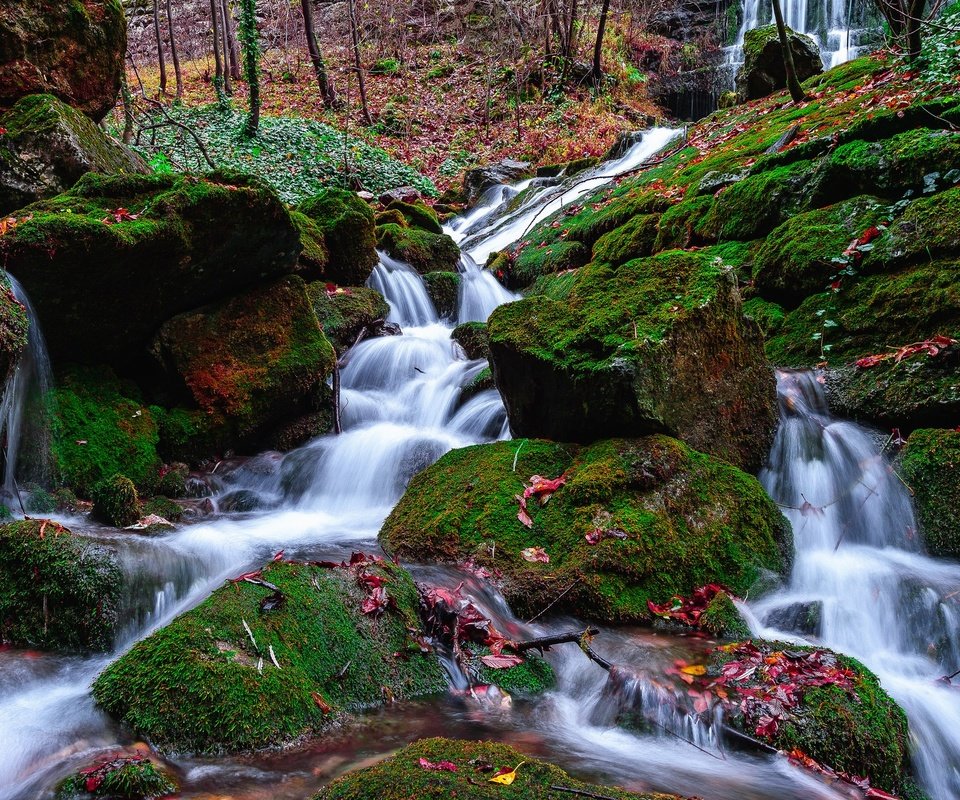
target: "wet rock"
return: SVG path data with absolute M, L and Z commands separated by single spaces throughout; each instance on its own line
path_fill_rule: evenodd
M 308 269 L 306 277 L 315 279 L 319 278 L 343 286 L 362 286 L 377 262 L 373 209 L 353 192 L 331 188 L 302 202 L 296 207 L 292 217 L 298 228 L 303 246 L 301 261 Z
M 123 581 L 123 576 L 113 556 L 51 520 L 31 519 L 0 526 L 0 631 L 0 640 L 17 646 L 70 651 L 93 650 L 106 652 L 112 645 Z
M 266 498 L 257 492 L 246 489 L 237 489 L 226 493 L 217 499 L 217 508 L 224 513 L 242 513 L 262 510 L 274 506 Z
M 650 621 L 647 601 L 662 602 L 712 582 L 721 583 L 742 596 L 764 570 L 782 571 L 791 537 L 781 514 L 753 477 L 662 435 L 634 440 L 609 440 L 586 447 L 531 440 L 492 443 L 454 450 L 414 477 L 404 495 L 381 528 L 380 540 L 387 552 L 412 561 L 457 561 L 468 557 L 503 573 L 503 593 L 519 615 L 533 615 L 555 601 L 555 612 L 572 611 L 605 622 Z M 517 495 L 522 494 L 525 481 L 534 474 L 552 479 L 565 473 L 567 480 L 542 507 L 532 497 L 527 504 L 533 527 L 526 527 L 518 518 Z M 549 558 L 548 564 L 524 559 L 524 549 L 541 546 Z M 586 539 L 594 533 L 595 545 Z
M 761 98 L 786 87 L 786 74 L 783 59 L 783 53 L 776 26 L 771 25 L 746 32 L 743 48 L 745 60 L 736 77 L 737 93 L 741 102 Z M 787 35 L 799 81 L 803 81 L 824 71 L 819 49 L 813 39 L 787 28 Z
M 178 791 L 177 784 L 171 775 L 157 767 L 150 759 L 140 755 L 123 755 L 111 754 L 87 765 L 64 780 L 56 787 L 55 800 L 85 800 L 92 797 L 107 800 L 146 800 L 173 795 Z
M 70 188 L 86 172 L 121 173 L 147 173 L 150 169 L 138 155 L 107 135 L 86 116 L 50 95 L 30 95 L 20 100 L 8 111 L 0 115 L 0 127 L 6 131 L 0 139 L 0 214 L 6 214 L 41 199 L 51 197 Z
M 383 206 L 388 206 L 395 202 L 410 203 L 414 203 L 420 200 L 421 196 L 419 190 L 414 187 L 408 186 L 403 186 L 392 189 L 380 195 L 379 201 Z
M 3 17 L 0 21 L 0 107 L 10 107 L 26 94 L 51 93 L 98 122 L 112 109 L 119 91 L 126 48 L 126 20 L 119 0 L 79 0 L 66 7 L 50 0 L 10 0 L 5 3 Z
M 368 592 L 360 586 L 354 570 L 276 562 L 263 569 L 263 580 L 278 589 L 284 599 L 277 605 L 263 603 L 276 593 L 271 587 L 242 582 L 218 589 L 210 598 L 138 644 L 102 673 L 92 689 L 98 704 L 164 749 L 201 753 L 234 752 L 288 743 L 307 733 L 320 734 L 346 720 L 354 709 L 443 691 L 448 682 L 438 660 L 412 643 L 407 628 L 418 629 L 418 594 L 407 573 L 387 561 L 368 565 L 362 573 L 382 583 L 393 604 L 376 617 L 360 610 Z
M 960 560 L 960 432 L 950 429 L 920 429 L 912 432 L 898 458 L 897 467 L 913 493 L 913 499 L 922 538 L 931 555 Z
M 206 426 L 205 438 L 217 442 L 218 450 L 235 449 L 251 452 L 276 428 L 305 413 L 319 410 L 329 404 L 329 391 L 325 383 L 334 365 L 335 351 L 321 330 L 302 279 L 292 275 L 218 304 L 177 316 L 162 325 L 152 349 L 167 378 L 164 383 L 182 386 L 189 402 L 202 413 Z
M 386 318 L 389 313 L 389 306 L 380 293 L 373 289 L 365 287 L 355 287 L 342 291 L 330 291 L 324 283 L 316 282 L 307 285 L 307 293 L 315 313 L 325 335 L 334 346 L 340 356 L 353 345 L 362 331 L 366 331 L 366 336 L 382 335 Z
M 821 632 L 823 604 L 819 602 L 797 602 L 771 610 L 764 619 L 765 624 L 778 630 L 805 636 L 819 637 Z
M 0 259 L 24 286 L 36 309 L 54 362 L 103 363 L 121 370 L 139 359 L 159 326 L 170 317 L 293 271 L 300 245 L 288 213 L 273 191 L 254 179 L 235 174 L 213 174 L 206 177 L 149 175 L 109 176 L 87 173 L 70 191 L 27 207 L 23 213 L 31 215 L 0 239 Z
M 8 277 L 4 274 L 0 278 L 0 380 L 5 384 L 8 376 L 15 366 L 27 344 L 29 323 L 24 306 L 13 295 Z
M 618 270 L 595 262 L 572 275 L 561 299 L 539 294 L 499 308 L 489 318 L 491 365 L 515 435 L 587 442 L 615 435 L 632 436 L 663 432 L 682 439 L 693 447 L 750 470 L 758 468 L 767 454 L 775 424 L 775 387 L 758 328 L 744 316 L 733 273 L 706 250 L 699 253 L 670 252 L 633 261 Z
M 438 314 L 441 318 L 455 320 L 457 315 L 459 290 L 461 279 L 458 272 L 431 272 L 422 276 L 431 301 Z
M 96 484 L 91 491 L 91 498 L 93 502 L 93 509 L 92 513 L 95 518 L 109 525 L 122 528 L 134 524 L 141 516 L 141 510 L 139 498 L 135 485 L 130 479 L 120 474 L 114 475 Z
M 635 793 L 611 787 L 589 784 L 572 777 L 557 767 L 529 756 L 507 745 L 486 741 L 481 742 L 434 738 L 420 740 L 404 748 L 386 760 L 366 768 L 348 773 L 320 791 L 313 800 L 353 800 L 375 796 L 385 800 L 418 800 L 429 796 L 457 798 L 461 800 L 480 800 L 492 797 L 497 790 L 488 780 L 497 768 L 513 769 L 522 762 L 514 786 L 519 785 L 522 795 L 509 786 L 510 796 L 537 798 L 541 800 L 567 800 L 573 793 L 616 800 L 680 800 L 675 795 Z M 424 769 L 423 762 L 434 764 L 448 762 L 456 766 L 456 771 Z M 563 786 L 564 792 L 551 787 Z
M 474 203 L 486 189 L 496 185 L 513 183 L 532 176 L 533 172 L 531 163 L 510 159 L 505 159 L 496 164 L 468 170 L 464 176 L 464 191 L 468 205 Z
M 489 359 L 489 344 L 486 323 L 480 322 L 468 322 L 457 326 L 452 332 L 451 337 L 463 350 L 468 359 Z
M 418 228 L 389 223 L 377 227 L 377 246 L 394 258 L 406 262 L 422 275 L 432 272 L 451 272 L 456 271 L 460 256 L 460 250 L 452 238 L 445 234 L 438 234 Z

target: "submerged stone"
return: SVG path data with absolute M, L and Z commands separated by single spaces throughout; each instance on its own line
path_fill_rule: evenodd
M 419 561 L 459 561 L 467 558 L 503 573 L 503 593 L 519 615 L 537 614 L 553 602 L 552 611 L 577 613 L 604 622 L 650 621 L 647 600 L 660 603 L 714 581 L 743 596 L 764 570 L 782 571 L 790 545 L 789 527 L 754 477 L 662 435 L 634 440 L 610 440 L 583 447 L 527 439 L 494 443 L 453 450 L 412 479 L 406 493 L 384 523 L 379 536 L 384 548 L 399 557 Z M 522 495 L 525 483 L 533 474 L 552 479 L 565 474 L 566 482 L 541 507 L 533 497 L 527 503 L 531 528 L 519 521 L 517 495 Z M 527 560 L 534 555 L 527 548 L 543 548 L 550 561 Z
M 111 647 L 117 619 L 123 576 L 113 555 L 76 536 L 57 522 L 40 519 L 29 519 L 0 526 L 0 631 L 0 641 L 18 646 L 67 651 L 105 651 Z

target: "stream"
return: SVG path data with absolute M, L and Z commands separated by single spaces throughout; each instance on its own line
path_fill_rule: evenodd
M 368 283 L 383 294 L 404 334 L 365 340 L 350 351 L 341 376 L 342 435 L 325 435 L 288 454 L 270 453 L 222 466 L 213 477 L 214 504 L 226 510 L 242 496 L 247 512 L 222 513 L 151 538 L 96 525 L 84 517 L 59 517 L 73 531 L 114 549 L 128 578 L 122 629 L 111 654 L 80 658 L 0 648 L 0 800 L 50 798 L 58 781 L 100 754 L 144 747 L 95 707 L 88 688 L 99 671 L 137 641 L 204 599 L 227 578 L 260 565 L 283 548 L 287 557 L 338 560 L 358 548 L 375 549 L 377 531 L 411 477 L 452 448 L 510 437 L 503 405 L 496 390 L 483 391 L 462 404 L 459 393 L 487 364 L 468 360 L 449 336 L 456 322 L 486 319 L 496 306 L 517 299 L 480 266 L 491 253 L 521 238 L 533 224 L 637 166 L 673 140 L 678 131 L 654 128 L 640 136 L 623 156 L 569 182 L 540 179 L 489 189 L 478 206 L 446 228 L 462 248 L 458 320 L 440 319 L 418 275 L 408 266 L 383 254 Z M 872 668 L 909 715 L 918 773 L 932 800 L 960 798 L 960 692 L 935 678 L 960 666 L 960 566 L 926 557 L 916 536 L 909 497 L 883 460 L 883 436 L 830 416 L 820 386 L 810 373 L 784 373 L 779 377 L 782 421 L 762 482 L 794 524 L 796 556 L 792 574 L 782 587 L 743 608 L 755 633 L 773 638 L 801 640 L 790 610 L 818 604 L 820 629 L 803 637 L 854 655 Z M 557 689 L 535 700 L 479 706 L 457 694 L 454 674 L 448 696 L 386 708 L 363 715 L 357 726 L 294 749 L 223 758 L 172 757 L 165 762 L 178 777 L 184 798 L 305 800 L 328 781 L 426 735 L 498 739 L 594 781 L 720 800 L 833 800 L 860 795 L 832 787 L 780 757 L 746 754 L 727 747 L 716 721 L 686 711 L 682 690 L 652 679 L 676 659 L 701 660 L 716 643 L 703 638 L 623 628 L 604 630 L 594 643 L 607 659 L 635 670 L 644 718 L 652 722 L 635 731 L 615 725 L 618 706 L 609 691 L 608 676 L 573 646 L 557 647 L 548 655 L 558 675 Z M 514 638 L 541 636 L 582 624 L 563 618 L 535 625 L 520 622 L 492 588 L 451 568 L 412 565 L 415 578 L 448 587 L 464 582 L 463 592 Z

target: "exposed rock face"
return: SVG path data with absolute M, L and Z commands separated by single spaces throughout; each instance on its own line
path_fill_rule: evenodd
M 664 602 L 675 594 L 686 595 L 705 583 L 719 582 L 742 596 L 763 570 L 782 571 L 792 544 L 787 523 L 754 477 L 662 435 L 632 440 L 607 440 L 585 447 L 534 440 L 499 442 L 454 450 L 417 475 L 380 530 L 380 540 L 386 551 L 412 561 L 461 561 L 467 557 L 503 572 L 503 591 L 517 613 L 534 614 L 558 600 L 558 587 L 573 587 L 552 607 L 608 623 L 650 621 L 647 601 Z M 564 474 L 566 480 L 542 506 L 532 497 L 527 504 L 531 527 L 519 521 L 517 497 L 532 474 L 552 479 Z M 548 563 L 525 559 L 524 549 L 544 548 Z
M 691 446 L 749 470 L 757 469 L 767 454 L 776 420 L 774 379 L 765 359 L 760 329 L 745 318 L 733 275 L 705 253 L 670 252 L 631 261 L 617 269 L 596 262 L 578 270 L 561 300 L 544 293 L 496 309 L 488 323 L 492 367 L 515 435 L 584 442 L 609 437 L 665 433 L 682 439 Z
M 7 377 L 15 366 L 27 343 L 29 324 L 24 307 L 14 296 L 8 279 L 4 274 L 0 279 L 0 385 L 6 382 Z
M 509 159 L 505 159 L 497 164 L 472 169 L 467 171 L 464 177 L 464 190 L 468 204 L 474 203 L 486 189 L 496 185 L 515 182 L 532 175 L 532 167 L 531 163 Z
M 960 558 L 960 430 L 920 429 L 912 432 L 899 458 L 899 470 L 913 491 L 914 503 L 922 537 L 929 552 L 936 556 L 954 559 Z
M 738 95 L 741 101 L 752 100 L 764 97 L 786 87 L 786 74 L 783 58 L 783 53 L 776 26 L 772 25 L 746 32 L 743 49 L 745 60 L 737 75 L 736 82 Z M 801 82 L 823 71 L 823 65 L 818 46 L 810 37 L 795 32 L 788 28 L 787 33 L 798 77 Z
M 103 118 L 114 105 L 120 86 L 126 43 L 126 20 L 119 0 L 76 0 L 66 3 L 49 0 L 5 0 L 0 21 L 0 107 L 10 107 L 27 94 L 50 93 L 97 121 Z
M 0 137 L 0 214 L 6 214 L 36 201 L 51 197 L 68 189 L 86 172 L 119 173 L 149 173 L 149 168 L 141 158 L 123 145 L 109 137 L 87 117 L 50 94 L 24 96 L 8 111 L 0 115 L 0 127 L 7 132 Z
M 35 305 L 53 360 L 108 364 L 120 371 L 141 357 L 159 325 L 173 316 L 295 270 L 300 241 L 285 207 L 271 190 L 254 179 L 225 174 L 200 178 L 185 176 L 105 176 L 88 173 L 67 193 L 25 208 L 20 224 L 0 239 L 0 260 L 21 281 Z

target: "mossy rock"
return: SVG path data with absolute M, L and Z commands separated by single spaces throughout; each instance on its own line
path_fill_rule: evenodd
M 134 524 L 141 517 L 141 510 L 139 498 L 136 488 L 130 479 L 120 474 L 116 474 L 96 484 L 91 491 L 91 498 L 93 502 L 93 516 L 97 519 L 110 525 L 121 528 Z
M 805 689 L 800 702 L 780 724 L 776 733 L 766 738 L 773 747 L 785 752 L 798 748 L 812 758 L 840 772 L 868 778 L 872 786 L 898 793 L 910 785 L 909 736 L 906 715 L 881 687 L 875 675 L 855 659 L 835 653 L 840 668 L 850 669 L 854 673 L 852 691 L 833 684 Z M 786 651 L 802 653 L 815 649 L 792 644 L 754 640 L 753 644 L 770 653 Z M 730 720 L 734 725 L 753 737 L 757 719 L 746 720 L 739 713 Z M 732 657 L 722 650 L 715 653 L 712 668 L 718 668 Z
M 54 397 L 56 412 L 52 417 L 52 438 L 51 449 L 55 474 L 61 483 L 83 496 L 88 496 L 95 484 L 119 472 L 128 476 L 141 491 L 150 493 L 158 480 L 161 461 L 157 451 L 160 436 L 157 421 L 151 409 L 145 406 L 135 385 L 121 381 L 109 368 L 65 367 L 59 372 Z
M 484 359 L 489 358 L 489 344 L 486 323 L 482 322 L 468 322 L 457 326 L 451 334 L 451 338 L 462 347 L 468 359 Z
M 703 229 L 703 221 L 713 209 L 714 199 L 711 194 L 688 199 L 669 208 L 659 219 L 657 235 L 653 250 L 658 251 L 702 245 L 714 240 L 712 236 L 708 236 Z
M 50 92 L 98 122 L 113 108 L 120 87 L 126 49 L 126 20 L 120 0 L 76 0 L 66 5 L 50 0 L 9 0 L 5 5 L 3 22 L 0 29 L 0 108 L 8 107 L 25 95 Z
M 112 645 L 123 581 L 123 576 L 113 555 L 70 532 L 54 521 L 31 519 L 0 526 L 0 576 L 4 588 L 0 595 L 0 641 L 24 647 L 70 651 L 107 651 Z
M 187 496 L 186 480 L 189 474 L 189 467 L 181 462 L 163 466 L 156 484 L 156 490 L 160 495 L 171 498 L 181 498 Z
M 119 756 L 105 763 L 95 763 L 71 775 L 57 786 L 53 800 L 87 800 L 94 797 L 103 800 L 155 800 L 176 794 L 178 786 L 171 776 L 157 767 L 149 758 Z
M 960 187 L 912 201 L 880 238 L 875 241 L 873 250 L 865 256 L 862 269 L 869 272 L 888 272 L 915 263 L 945 258 L 960 259 Z
M 410 265 L 422 276 L 432 272 L 456 272 L 460 256 L 460 250 L 452 238 L 442 233 L 435 233 L 418 228 L 404 227 L 394 223 L 379 226 L 376 230 L 377 247 L 385 251 L 391 256 Z
M 765 359 L 759 329 L 745 317 L 733 274 L 708 249 L 697 253 L 674 251 L 629 262 L 616 270 L 593 263 L 574 273 L 563 301 L 540 293 L 496 309 L 488 321 L 492 368 L 515 435 L 586 442 L 611 436 L 632 436 L 663 432 L 681 438 L 693 447 L 752 470 L 758 467 L 767 454 L 775 424 L 774 379 Z
M 489 367 L 485 367 L 480 371 L 460 390 L 459 403 L 464 404 L 482 392 L 489 390 L 496 389 L 496 385 L 494 381 L 492 372 Z
M 321 409 L 328 401 L 326 380 L 333 368 L 335 351 L 321 330 L 302 279 L 292 275 L 221 303 L 173 318 L 160 327 L 153 349 L 173 385 L 184 386 L 190 401 L 203 412 L 223 448 L 253 450 L 274 429 L 303 414 Z
M 353 287 L 344 291 L 328 292 L 326 284 L 322 282 L 314 282 L 307 285 L 306 290 L 314 311 L 326 338 L 331 342 L 340 356 L 354 344 L 361 331 L 365 329 L 369 330 L 385 320 L 389 313 L 389 306 L 381 294 L 373 289 L 365 287 Z
M 345 286 L 358 286 L 364 283 L 377 262 L 374 220 L 374 213 L 370 206 L 353 192 L 335 188 L 328 188 L 323 192 L 300 203 L 295 209 L 310 219 L 322 235 L 323 246 L 328 256 L 322 275 L 326 280 Z M 316 241 L 316 232 L 311 226 L 308 237 Z M 308 249 L 319 252 L 319 248 L 314 244 Z
M 913 491 L 913 501 L 922 535 L 928 551 L 935 556 L 960 560 L 960 431 L 940 429 L 919 429 L 912 432 L 899 456 L 898 467 L 904 479 Z
M 676 796 L 653 793 L 638 794 L 607 786 L 599 787 L 574 778 L 556 766 L 534 759 L 507 745 L 488 741 L 468 741 L 434 738 L 414 742 L 380 763 L 345 775 L 320 791 L 313 800 L 368 800 L 375 797 L 381 800 L 421 800 L 425 798 L 457 798 L 461 800 L 569 800 L 571 792 L 619 800 L 680 800 Z M 492 784 L 489 779 L 494 772 L 480 765 L 492 765 L 493 769 L 514 769 L 522 762 L 511 785 Z M 449 762 L 457 766 L 456 771 L 423 769 L 422 760 L 432 763 Z M 564 787 L 565 791 L 556 790 L 556 786 Z
M 198 753 L 238 752 L 289 743 L 306 734 L 320 734 L 342 721 L 348 713 L 384 704 L 390 696 L 397 700 L 442 692 L 447 686 L 446 676 L 434 655 L 423 655 L 408 635 L 408 628 L 417 628 L 418 593 L 407 573 L 387 561 L 367 568 L 368 574 L 380 576 L 394 605 L 375 619 L 360 611 L 365 595 L 350 570 L 289 563 L 272 563 L 263 570 L 263 580 L 277 587 L 285 598 L 278 608 L 266 611 L 263 602 L 273 594 L 270 588 L 244 582 L 223 586 L 204 602 L 139 643 L 105 670 L 94 682 L 93 695 L 101 707 L 165 750 Z M 271 646 L 279 668 L 274 665 L 268 651 Z M 247 621 L 256 647 L 242 624 Z
M 26 218 L 0 239 L 0 259 L 24 286 L 36 310 L 53 362 L 102 363 L 120 370 L 142 359 L 145 348 L 159 326 L 171 317 L 293 271 L 300 248 L 299 238 L 286 210 L 272 190 L 253 179 L 236 174 L 213 174 L 203 178 L 175 175 L 141 175 L 111 176 L 89 173 L 67 192 L 27 207 L 21 214 Z
M 634 259 L 652 254 L 658 233 L 659 214 L 636 215 L 619 227 L 601 236 L 593 245 L 591 260 L 615 267 Z
M 435 234 L 442 234 L 443 230 L 436 212 L 428 206 L 421 202 L 407 203 L 400 200 L 394 200 L 387 208 L 387 213 L 397 211 L 409 226 L 422 229 Z
M 299 235 L 301 246 L 298 262 L 299 272 L 307 278 L 325 278 L 330 262 L 330 256 L 326 243 L 323 230 L 317 222 L 296 209 L 290 209 L 290 218 Z
M 0 380 L 4 385 L 9 375 L 17 363 L 27 343 L 30 322 L 27 317 L 25 308 L 21 302 L 17 300 L 12 291 L 8 276 L 0 273 Z
M 753 297 L 743 303 L 743 311 L 744 315 L 754 320 L 760 328 L 765 338 L 771 336 L 777 332 L 785 319 L 786 313 L 782 307 L 758 297 Z
M 167 520 L 172 523 L 178 522 L 183 518 L 184 512 L 183 506 L 174 501 L 162 495 L 158 495 L 143 503 L 142 512 L 144 516 L 155 515 Z
M 7 112 L 0 114 L 0 127 L 6 130 L 0 139 L 0 214 L 6 214 L 41 199 L 53 196 L 68 189 L 86 172 L 121 173 L 149 173 L 149 167 L 138 155 L 106 134 L 88 117 L 51 95 L 39 94 L 22 98 Z
M 741 639 L 750 635 L 749 627 L 728 593 L 722 591 L 717 593 L 709 603 L 698 621 L 701 629 L 715 636 L 736 639 Z
M 744 62 L 736 76 L 737 97 L 742 102 L 764 97 L 787 86 L 784 52 L 776 25 L 768 25 L 746 31 L 743 44 Z M 811 37 L 786 28 L 787 40 L 793 59 L 798 79 L 803 81 L 822 72 L 823 66 L 818 46 Z
M 508 287 L 518 289 L 526 287 L 542 276 L 577 268 L 587 263 L 590 259 L 589 247 L 578 241 L 561 241 L 546 243 L 530 243 L 515 253 L 510 255 L 503 264 L 492 263 L 491 268 L 495 273 L 501 267 L 504 274 L 502 280 Z
M 754 477 L 662 435 L 633 440 L 611 440 L 584 447 L 527 439 L 481 445 L 451 451 L 415 477 L 380 531 L 380 541 L 389 552 L 416 561 L 459 561 L 469 557 L 504 574 L 504 594 L 519 615 L 536 614 L 555 601 L 552 611 L 578 613 L 603 622 L 650 621 L 647 601 L 664 602 L 676 594 L 687 595 L 705 583 L 720 582 L 741 596 L 765 570 L 782 571 L 790 548 L 789 527 Z M 532 474 L 553 478 L 565 473 L 568 481 L 541 508 L 531 499 L 528 509 L 534 525 L 529 529 L 519 521 L 517 497 Z M 520 553 L 528 547 L 544 547 L 550 563 L 527 562 Z M 627 538 L 607 537 L 592 546 L 584 537 L 596 529 L 621 531 Z
M 423 280 L 430 299 L 439 316 L 444 319 L 455 320 L 458 312 L 458 302 L 461 279 L 459 272 L 444 271 L 446 272 L 431 272 L 423 275 Z
M 863 196 L 823 209 L 801 213 L 791 218 L 770 233 L 756 254 L 753 265 L 753 278 L 756 289 L 765 298 L 788 307 L 796 307 L 805 297 L 825 290 L 842 267 L 838 261 L 852 240 L 857 239 L 866 229 L 883 221 L 889 213 L 888 208 L 875 198 Z

